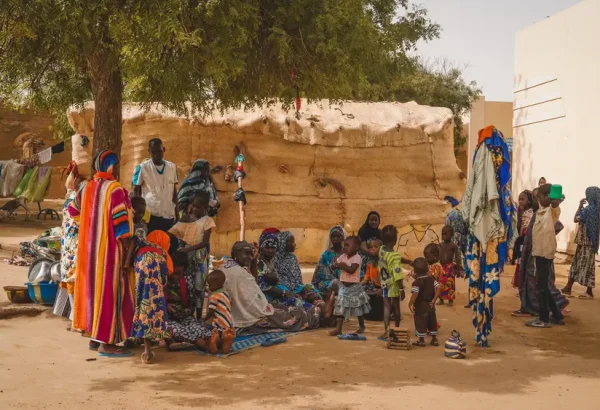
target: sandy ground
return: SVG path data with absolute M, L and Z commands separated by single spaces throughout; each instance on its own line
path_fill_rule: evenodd
M 209 358 L 190 352 L 169 353 L 158 349 L 156 363 L 150 366 L 141 364 L 138 350 L 134 357 L 123 359 L 100 358 L 87 349 L 87 340 L 67 330 L 68 320 L 46 314 L 36 317 L 22 317 L 0 321 L 0 408 L 59 409 L 154 409 L 208 407 L 214 408 L 385 409 L 404 407 L 419 409 L 437 407 L 448 409 L 596 409 L 600 408 L 600 302 L 572 300 L 567 326 L 543 330 L 524 327 L 525 320 L 511 317 L 510 312 L 518 307 L 518 300 L 509 284 L 513 270 L 510 266 L 504 276 L 503 288 L 497 300 L 491 349 L 478 349 L 473 346 L 470 310 L 462 308 L 466 301 L 466 282 L 459 281 L 456 307 L 438 307 L 438 318 L 442 325 L 440 339 L 445 340 L 452 329 L 459 329 L 469 342 L 468 360 L 454 361 L 443 357 L 443 347 L 404 351 L 387 350 L 375 337 L 383 331 L 381 324 L 367 322 L 367 342 L 340 341 L 328 336 L 325 329 L 290 337 L 286 344 L 265 348 L 260 347 L 226 359 Z M 0 225 L 1 256 L 5 257 L 20 240 L 33 237 L 42 230 L 38 223 L 18 226 Z M 21 284 L 26 280 L 26 269 L 0 265 L 0 285 Z M 405 302 L 403 326 L 412 327 L 412 321 Z M 564 284 L 567 266 L 558 266 L 559 282 Z M 354 330 L 356 322 L 352 321 L 345 330 Z M 6 304 L 6 296 L 1 295 L 0 304 Z

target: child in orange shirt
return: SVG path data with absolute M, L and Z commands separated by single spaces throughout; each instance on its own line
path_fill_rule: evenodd
M 372 295 L 376 294 L 381 295 L 381 282 L 379 266 L 379 250 L 381 246 L 381 241 L 378 239 L 374 239 L 367 242 L 369 254 L 372 258 L 370 263 L 366 266 L 365 276 L 362 282 L 363 287 L 368 295 Z

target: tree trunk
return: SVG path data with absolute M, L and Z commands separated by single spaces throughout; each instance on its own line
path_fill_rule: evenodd
M 121 146 L 123 86 L 122 77 L 119 69 L 110 62 L 115 60 L 107 53 L 99 53 L 88 60 L 89 67 L 91 75 L 91 86 L 95 104 L 94 125 L 93 156 L 94 156 L 100 151 L 106 149 L 112 150 L 120 157 Z

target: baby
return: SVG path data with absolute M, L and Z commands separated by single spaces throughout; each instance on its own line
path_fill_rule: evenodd
M 231 300 L 229 294 L 224 290 L 225 276 L 224 272 L 220 270 L 214 270 L 207 276 L 207 281 L 210 292 L 207 315 L 204 321 L 208 324 L 212 324 L 213 328 L 213 333 L 208 345 L 208 351 L 212 354 L 217 354 L 220 345 L 222 353 L 226 354 L 229 353 L 236 335 L 233 320 L 231 309 Z
M 440 294 L 440 290 L 439 284 L 431 274 L 428 274 L 428 264 L 425 258 L 417 258 L 413 265 L 416 278 L 413 283 L 411 291 L 412 295 L 409 304 L 409 308 L 414 315 L 415 331 L 418 341 L 414 343 L 415 346 L 424 347 L 425 343 L 424 339 L 428 333 L 432 335 L 431 346 L 438 346 L 437 335 L 437 321 L 435 307 L 435 303 Z

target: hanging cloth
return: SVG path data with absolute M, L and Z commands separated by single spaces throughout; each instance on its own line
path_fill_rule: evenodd
M 38 183 L 34 189 L 30 202 L 42 202 L 50 184 L 52 172 L 52 167 L 44 167 L 39 169 L 39 176 L 44 176 L 40 179 L 38 176 Z
M 17 187 L 13 192 L 13 197 L 18 197 L 22 196 L 28 185 L 28 183 L 30 179 L 33 174 L 34 169 L 32 168 L 27 171 L 25 175 L 21 180 Z
M 0 196 L 5 197 L 11 196 L 11 195 L 18 185 L 20 180 L 21 180 L 25 171 L 25 166 L 22 165 L 14 161 L 10 161 L 3 167 L 2 174 L 2 182 L 0 185 L 1 189 L 0 192 Z
M 38 183 L 39 166 L 38 168 L 37 165 L 33 170 L 33 172 L 28 182 L 25 190 L 22 195 L 24 197 L 28 200 L 26 201 L 32 202 L 33 195 L 36 187 L 37 187 Z
M 51 150 L 52 154 L 58 154 L 64 152 L 65 148 L 65 142 L 63 141 L 51 147 Z
M 52 157 L 52 148 L 48 148 L 42 151 L 37 154 L 38 159 L 40 162 L 40 164 L 44 164 L 50 162 Z

